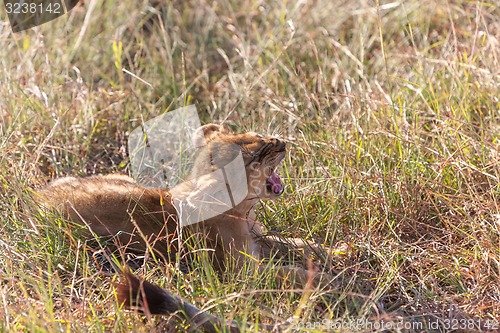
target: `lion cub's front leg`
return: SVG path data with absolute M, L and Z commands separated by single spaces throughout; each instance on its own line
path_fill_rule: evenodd
M 260 255 L 262 259 L 276 261 L 285 265 L 275 267 L 278 281 L 297 288 L 314 287 L 325 289 L 330 289 L 335 286 L 334 277 L 330 274 L 322 271 L 322 269 L 314 264 L 313 260 L 327 255 L 327 251 L 319 245 L 296 238 L 288 238 L 283 236 L 277 232 L 270 232 L 255 239 L 260 249 Z

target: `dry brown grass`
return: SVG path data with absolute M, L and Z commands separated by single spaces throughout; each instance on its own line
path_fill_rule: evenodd
M 83 241 L 68 233 L 61 218 L 42 216 L 34 207 L 21 208 L 31 202 L 31 189 L 59 176 L 128 171 L 126 135 L 144 120 L 186 104 L 195 103 L 204 122 L 224 122 L 240 131 L 278 132 L 290 141 L 290 151 L 282 172 L 289 186 L 285 197 L 260 209 L 260 217 L 270 228 L 345 249 L 329 263 L 346 285 L 338 291 L 312 291 L 303 297 L 291 292 L 275 291 L 272 276 L 238 275 L 219 282 L 203 264 L 188 275 L 162 263 L 149 263 L 139 273 L 200 305 L 213 306 L 211 312 L 241 321 L 282 322 L 294 316 L 297 331 L 325 331 L 328 323 L 362 323 L 351 331 L 376 331 L 375 322 L 415 323 L 413 331 L 448 332 L 454 322 L 463 332 L 483 331 L 500 321 L 500 216 L 499 200 L 500 72 L 500 11 L 497 2 L 412 0 L 401 2 L 344 1 L 276 2 L 247 1 L 195 2 L 176 1 L 153 8 L 147 1 L 89 1 L 66 17 L 14 36 L 6 23 L 0 23 L 0 250 L 0 331 L 124 331 L 175 330 L 160 319 L 148 321 L 118 308 L 109 277 L 101 275 Z

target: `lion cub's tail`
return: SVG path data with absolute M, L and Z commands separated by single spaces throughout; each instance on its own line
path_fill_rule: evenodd
M 177 296 L 158 286 L 137 278 L 130 271 L 125 271 L 121 282 L 115 285 L 119 302 L 129 308 L 135 308 L 144 313 L 155 314 L 177 314 L 194 326 L 194 329 L 199 329 L 211 333 L 221 332 L 223 328 L 227 329 L 232 333 L 239 333 L 240 330 L 236 322 L 224 323 L 220 318 L 205 312 Z

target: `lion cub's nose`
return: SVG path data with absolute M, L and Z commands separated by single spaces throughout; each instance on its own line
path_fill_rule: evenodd
M 284 151 L 286 148 L 286 143 L 283 141 L 277 138 L 273 138 L 275 137 L 271 138 L 271 142 L 276 146 L 277 150 L 282 151 Z

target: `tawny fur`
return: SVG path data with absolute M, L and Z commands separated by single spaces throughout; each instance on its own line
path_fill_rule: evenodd
M 136 183 L 132 178 L 121 175 L 108 175 L 83 178 L 63 178 L 55 181 L 40 191 L 39 201 L 43 206 L 56 209 L 73 221 L 84 225 L 98 236 L 113 236 L 122 245 L 128 245 L 130 249 L 141 250 L 145 249 L 147 244 L 163 255 L 170 256 L 177 251 L 178 223 L 177 213 L 172 201 L 172 193 L 167 190 L 147 188 Z M 202 127 L 195 138 L 195 146 L 201 146 L 204 140 L 206 147 L 200 150 L 190 174 L 192 179 L 198 179 L 196 183 L 190 186 L 182 185 L 174 189 L 177 198 L 184 199 L 194 195 L 197 190 L 210 185 L 210 173 L 220 169 L 234 157 L 234 147 L 241 151 L 245 166 L 248 184 L 248 193 L 245 200 L 218 216 L 208 219 L 188 228 L 203 232 L 206 236 L 207 245 L 215 250 L 216 258 L 222 263 L 227 256 L 243 258 L 242 251 L 258 257 L 262 254 L 257 239 L 264 231 L 260 224 L 249 218 L 255 206 L 260 199 L 272 199 L 278 196 L 267 188 L 266 180 L 282 160 L 285 153 L 285 143 L 273 137 L 264 137 L 251 133 L 235 134 L 218 125 L 210 124 Z M 212 155 L 216 148 L 218 157 L 214 161 Z
M 269 186 L 269 179 L 278 176 L 273 172 L 285 156 L 285 143 L 275 137 L 264 137 L 254 133 L 235 134 L 218 125 L 208 124 L 199 129 L 194 139 L 194 146 L 200 148 L 189 180 L 170 191 L 143 187 L 130 177 L 121 175 L 96 176 L 85 178 L 68 177 L 56 180 L 39 192 L 38 201 L 46 209 L 55 209 L 74 222 L 83 225 L 89 237 L 93 234 L 101 237 L 112 236 L 117 246 L 128 250 L 141 251 L 152 249 L 171 260 L 179 250 L 179 232 L 197 233 L 205 239 L 207 247 L 213 250 L 214 267 L 221 272 L 228 267 L 224 264 L 230 260 L 239 267 L 251 256 L 255 258 L 251 263 L 257 263 L 264 258 L 282 258 L 299 253 L 305 263 L 310 253 L 318 249 L 312 244 L 295 239 L 285 238 L 276 233 L 267 233 L 263 225 L 255 221 L 254 207 L 260 199 L 273 199 L 281 195 L 283 189 L 281 183 L 278 191 Z M 184 200 L 188 202 L 206 188 L 213 185 L 212 172 L 222 168 L 235 157 L 235 153 L 241 153 L 244 161 L 247 181 L 248 192 L 244 200 L 225 212 L 195 224 L 180 228 L 179 218 L 173 200 Z M 118 300 L 129 307 L 137 306 L 144 312 L 155 314 L 165 314 L 182 313 L 187 321 L 195 328 L 214 333 L 224 327 L 231 332 L 239 332 L 238 325 L 233 322 L 227 323 L 201 310 L 163 289 L 136 278 L 125 271 L 123 282 L 117 285 Z M 276 267 L 276 277 L 279 284 L 301 288 L 311 286 L 330 287 L 331 279 L 330 275 L 301 267 L 284 265 Z M 276 329 L 280 326 L 258 325 L 261 330 Z M 257 270 L 265 271 L 265 267 L 258 265 Z M 219 157 L 214 160 L 215 152 Z
M 38 200 L 43 206 L 57 210 L 73 221 L 86 226 L 87 230 L 99 236 L 113 236 L 118 246 L 133 250 L 153 249 L 168 259 L 172 258 L 178 250 L 179 220 L 173 201 L 173 195 L 184 200 L 196 195 L 198 191 L 212 184 L 211 173 L 223 167 L 233 159 L 236 153 L 241 153 L 244 161 L 248 191 L 245 200 L 221 214 L 184 228 L 182 232 L 199 232 L 206 239 L 206 246 L 214 251 L 214 265 L 217 270 L 224 271 L 227 260 L 233 260 L 238 268 L 250 255 L 257 259 L 288 255 L 290 244 L 303 249 L 313 248 L 312 244 L 267 235 L 262 225 L 254 220 L 254 208 L 260 199 L 273 199 L 282 194 L 271 191 L 268 180 L 284 157 L 286 144 L 275 137 L 266 137 L 253 133 L 236 134 L 218 125 L 210 124 L 204 126 L 196 132 L 194 146 L 203 147 L 198 154 L 191 172 L 191 183 L 187 182 L 170 191 L 166 190 L 147 188 L 136 183 L 132 178 L 121 175 L 96 176 L 85 178 L 63 178 L 55 181 L 39 192 Z M 277 277 L 283 279 L 296 279 L 299 286 L 305 286 L 312 278 L 316 284 L 326 279 L 317 273 L 312 277 L 311 272 L 303 268 L 283 267 L 277 271 Z M 218 157 L 214 160 L 215 152 Z

